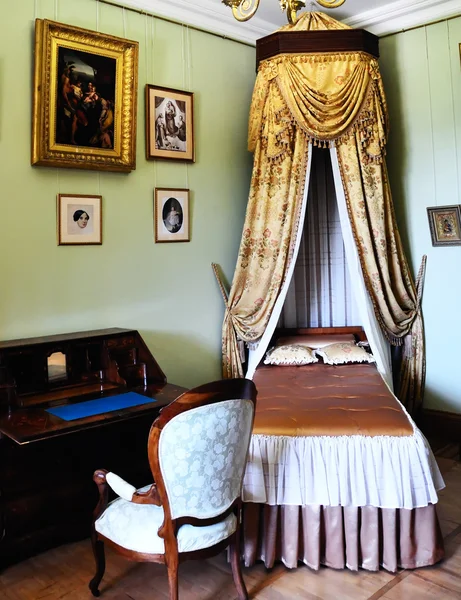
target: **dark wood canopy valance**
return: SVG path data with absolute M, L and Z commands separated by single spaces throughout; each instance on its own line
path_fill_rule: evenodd
M 290 53 L 295 54 L 337 52 L 350 51 L 354 52 L 363 51 L 377 58 L 379 57 L 379 37 L 363 29 L 345 29 L 341 30 L 286 31 L 279 31 L 259 39 L 256 43 L 256 69 L 260 62 L 278 55 Z

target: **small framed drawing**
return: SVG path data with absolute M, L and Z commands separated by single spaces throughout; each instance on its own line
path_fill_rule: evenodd
M 193 111 L 193 93 L 147 84 L 146 89 L 146 154 L 148 159 L 162 158 L 193 162 L 195 161 Z
M 57 200 L 58 245 L 98 245 L 102 244 L 102 197 L 98 195 L 59 194 Z
M 37 19 L 35 26 L 35 61 L 32 126 L 32 165 L 128 172 L 136 168 L 136 116 L 137 94 L 138 42 L 125 39 L 48 20 Z
M 427 208 L 432 241 L 432 246 L 461 245 L 461 205 L 450 205 L 452 206 L 433 207 Z
M 160 188 L 155 188 L 154 201 L 154 216 L 155 242 L 186 242 L 190 241 L 189 196 L 189 189 Z

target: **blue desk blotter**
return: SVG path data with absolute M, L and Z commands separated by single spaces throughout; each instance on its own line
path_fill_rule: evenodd
M 145 404 L 151 403 L 157 400 L 134 392 L 129 392 L 123 394 L 72 404 L 64 405 L 53 408 L 46 409 L 46 411 L 66 421 L 70 421 L 88 417 Z

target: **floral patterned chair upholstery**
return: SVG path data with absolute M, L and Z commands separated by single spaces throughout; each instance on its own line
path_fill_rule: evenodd
M 99 487 L 100 499 L 94 513 L 92 541 L 97 570 L 89 585 L 94 596 L 100 596 L 99 586 L 105 570 L 104 542 L 131 560 L 165 563 L 167 567 L 171 600 L 178 600 L 178 564 L 185 560 L 211 557 L 230 545 L 231 566 L 239 600 L 248 598 L 240 567 L 239 540 L 241 509 L 241 490 L 254 416 L 256 389 L 252 381 L 244 379 L 228 379 L 207 384 L 188 391 L 164 408 L 152 426 L 148 440 L 148 458 L 155 483 L 138 490 L 113 473 L 102 470 L 95 471 L 94 480 Z M 108 505 L 108 487 L 113 489 L 119 497 Z

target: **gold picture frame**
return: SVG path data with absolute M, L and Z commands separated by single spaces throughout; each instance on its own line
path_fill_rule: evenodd
M 146 89 L 146 159 L 154 159 L 158 158 L 194 162 L 195 158 L 194 123 L 193 111 L 194 107 L 194 93 L 147 84 Z
M 431 237 L 433 246 L 446 246 L 461 245 L 461 205 L 449 205 L 451 206 L 431 207 L 427 208 Z
M 102 245 L 102 196 L 98 195 L 64 194 L 58 194 L 57 199 L 57 229 L 58 245 Z
M 35 63 L 33 97 L 31 165 L 128 172 L 136 168 L 136 112 L 138 69 L 138 42 L 128 40 L 44 19 L 35 19 Z
M 155 242 L 190 242 L 190 193 L 189 189 L 168 188 L 155 188 L 154 197 L 154 220 Z

